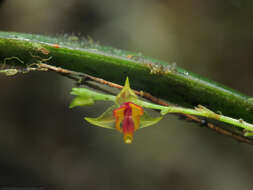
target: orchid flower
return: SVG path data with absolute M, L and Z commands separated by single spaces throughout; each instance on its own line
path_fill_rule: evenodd
M 147 114 L 143 107 L 150 107 L 148 102 L 147 104 L 141 100 L 139 100 L 135 93 L 131 90 L 128 78 L 127 77 L 124 87 L 116 97 L 115 96 L 99 94 L 95 92 L 91 95 L 92 94 L 87 95 L 87 89 L 74 88 L 71 94 L 78 95 L 73 101 L 70 106 L 71 107 L 90 104 L 93 104 L 95 100 L 107 100 L 114 101 L 115 104 L 107 109 L 102 115 L 96 118 L 90 118 L 86 117 L 84 119 L 93 125 L 97 126 L 111 129 L 115 129 L 122 133 L 123 132 L 124 142 L 128 144 L 133 142 L 133 135 L 136 130 L 153 125 L 158 122 L 163 118 L 161 117 L 152 117 Z

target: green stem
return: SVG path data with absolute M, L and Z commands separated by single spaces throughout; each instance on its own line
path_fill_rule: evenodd
M 183 108 L 181 107 L 169 106 L 163 110 L 162 111 L 163 115 L 164 115 L 168 113 L 177 113 L 194 115 L 199 116 L 205 117 L 210 119 L 214 119 L 225 123 L 239 127 L 249 131 L 252 131 L 253 133 L 253 125 L 244 121 L 240 119 L 234 119 L 226 116 L 220 115 L 205 109 L 198 109 L 197 107 L 197 110 L 193 109 Z M 248 134 L 250 133 L 246 133 Z M 247 135 L 249 136 L 251 135 Z
M 217 114 L 210 110 L 200 105 L 194 109 L 185 108 L 181 107 L 173 106 L 163 106 L 151 103 L 146 102 L 135 98 L 134 102 L 140 106 L 147 108 L 161 110 L 161 114 L 164 115 L 171 113 L 185 114 L 194 115 L 216 120 L 219 121 L 232 125 L 242 128 L 248 131 L 246 134 L 249 136 L 253 131 L 253 125 L 244 121 L 241 119 L 234 119 L 223 115 Z M 87 105 L 87 100 L 89 103 L 89 105 L 93 104 L 98 100 L 115 102 L 116 100 L 116 96 L 108 95 L 96 92 L 93 91 L 85 88 L 73 88 L 71 94 L 76 95 L 78 96 L 73 100 L 73 101 L 70 106 L 71 107 Z
M 253 101 L 248 97 L 233 90 L 211 81 L 200 77 L 168 63 L 145 57 L 139 54 L 115 49 L 108 47 L 99 46 L 91 41 L 82 40 L 73 42 L 73 38 L 61 37 L 53 38 L 45 36 L 27 34 L 4 32 L 0 32 L 0 63 L 12 65 L 17 65 L 26 67 L 33 63 L 37 63 L 42 61 L 48 64 L 71 70 L 85 73 L 117 83 L 123 84 L 124 80 L 128 75 L 131 80 L 133 89 L 146 91 L 157 97 L 162 98 L 181 106 L 195 107 L 199 104 L 203 105 L 216 112 L 219 111 L 228 116 L 236 118 L 242 118 L 246 121 L 253 122 Z M 16 56 L 17 59 L 5 60 Z

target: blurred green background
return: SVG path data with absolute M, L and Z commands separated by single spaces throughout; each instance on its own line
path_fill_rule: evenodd
M 77 108 L 70 110 L 68 106 L 72 98 L 69 94 L 74 82 L 52 73 L 31 73 L 8 78 L 0 75 L 1 94 L 0 99 L 0 187 L 41 187 L 45 189 L 59 189 L 63 190 L 74 189 L 132 190 L 151 189 L 188 189 L 225 190 L 252 189 L 253 185 L 253 146 L 238 143 L 232 139 L 219 135 L 214 132 L 180 120 L 175 116 L 168 116 L 156 126 L 137 131 L 132 145 L 125 145 L 121 136 L 118 132 L 94 127 L 84 121 L 83 116 L 96 117 L 107 108 L 109 104 L 99 103 L 91 107 Z M 67 34 L 72 35 L 89 36 L 102 44 L 137 52 L 141 52 L 145 55 L 171 62 L 175 62 L 179 66 L 234 88 L 248 95 L 253 95 L 252 81 L 253 77 L 252 53 L 253 45 L 253 0 L 183 0 L 179 1 L 167 0 L 54 0 L 1 0 L 0 5 L 0 30 L 51 35 Z

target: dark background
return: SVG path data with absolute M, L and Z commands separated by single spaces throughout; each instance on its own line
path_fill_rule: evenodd
M 156 126 L 137 131 L 132 145 L 124 145 L 121 134 L 117 132 L 96 127 L 92 127 L 83 120 L 84 116 L 94 117 L 99 115 L 107 108 L 108 104 L 99 103 L 91 107 L 77 108 L 70 110 L 68 106 L 72 98 L 69 93 L 74 84 L 69 80 L 52 73 L 30 73 L 9 78 L 0 75 L 0 187 L 42 187 L 46 189 L 101 189 L 105 190 L 130 189 L 136 190 L 147 189 L 207 189 L 224 190 L 253 189 L 253 146 L 241 144 L 229 138 L 217 134 L 207 129 L 201 128 L 193 124 L 178 120 L 176 116 L 168 116 Z M 253 76 L 252 54 L 253 38 L 253 0 L 183 0 L 179 1 L 167 0 L 62 0 L 1 0 L 0 5 L 0 30 L 43 34 L 50 35 L 63 34 L 89 36 L 102 44 L 137 52 L 141 52 L 145 55 L 171 62 L 175 62 L 179 66 L 229 86 L 251 96 L 253 92 L 252 84 Z

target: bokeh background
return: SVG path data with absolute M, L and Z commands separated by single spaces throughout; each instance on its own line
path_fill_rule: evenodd
M 175 116 L 167 116 L 160 124 L 136 132 L 134 141 L 132 145 L 124 145 L 121 135 L 117 132 L 91 126 L 83 120 L 84 116 L 95 117 L 101 113 L 107 108 L 109 104 L 99 103 L 91 107 L 78 108 L 70 110 L 68 106 L 72 98 L 68 93 L 75 84 L 71 81 L 52 73 L 32 73 L 8 78 L 0 75 L 0 187 L 17 187 L 67 190 L 72 189 L 134 190 L 149 189 L 175 189 L 238 190 L 253 189 L 253 146 L 241 144 L 229 138 L 219 135 L 214 132 L 180 120 Z M 55 35 L 64 34 L 77 35 L 85 37 L 89 36 L 102 44 L 137 52 L 141 52 L 145 55 L 171 62 L 175 62 L 179 66 L 219 82 L 252 96 L 253 62 L 253 0 L 183 0 L 179 1 L 167 0 L 16 0 L 0 0 L 0 30 Z

